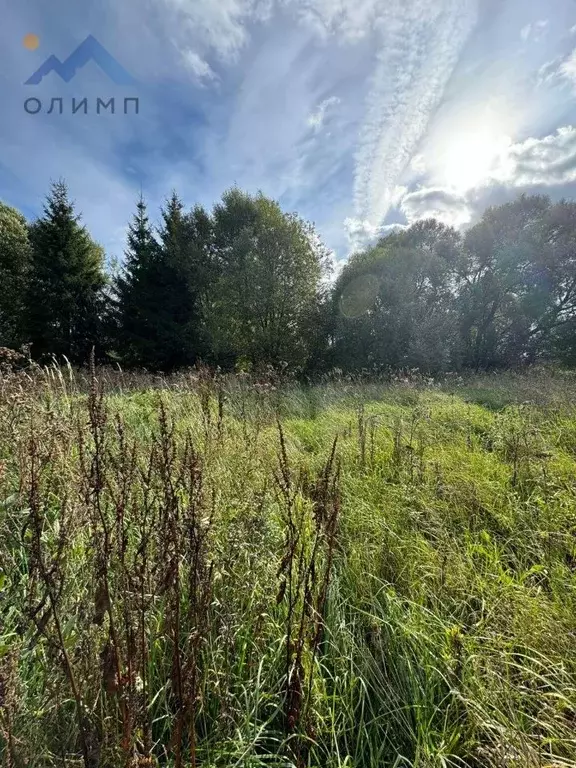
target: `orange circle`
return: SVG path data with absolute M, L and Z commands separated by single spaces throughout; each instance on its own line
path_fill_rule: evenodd
M 40 43 L 39 37 L 34 34 L 27 34 L 23 39 L 23 45 L 26 49 L 31 50 L 35 50 L 39 47 Z

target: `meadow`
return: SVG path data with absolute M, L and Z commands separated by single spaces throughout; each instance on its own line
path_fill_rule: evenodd
M 576 765 L 576 375 L 539 370 L 433 381 L 407 372 L 385 380 L 327 379 L 311 387 L 274 377 L 218 376 L 202 371 L 165 378 L 106 371 L 76 372 L 51 368 L 0 377 L 0 757 L 9 768 L 150 766 L 364 768 L 554 768 Z

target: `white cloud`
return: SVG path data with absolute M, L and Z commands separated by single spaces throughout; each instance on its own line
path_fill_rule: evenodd
M 426 163 L 423 154 L 417 154 L 411 159 L 410 163 L 410 167 L 415 173 L 422 174 L 426 172 Z
M 549 20 L 540 20 L 533 23 L 527 24 L 521 31 L 520 36 L 525 43 L 531 40 L 534 42 L 540 42 L 543 38 L 549 26 Z
M 453 187 L 433 186 L 423 187 L 404 195 L 398 206 L 410 223 L 426 218 L 434 218 L 457 228 L 464 227 L 473 221 L 493 190 L 507 191 L 521 190 L 529 193 L 531 189 L 551 188 L 576 183 L 576 126 L 563 126 L 554 133 L 541 138 L 530 138 L 522 142 L 511 144 L 499 156 L 498 164 L 494 166 L 480 183 L 462 193 Z
M 561 66 L 564 61 L 564 57 L 558 57 L 545 63 L 538 69 L 536 81 L 538 85 L 547 85 L 552 83 L 560 77 L 562 76 L 560 70 Z
M 308 125 L 317 133 L 321 130 L 324 125 L 328 110 L 332 107 L 341 103 L 341 99 L 337 97 L 330 97 L 321 102 L 308 118 Z
M 300 21 L 323 37 L 335 35 L 348 41 L 356 41 L 371 34 L 375 20 L 390 12 L 387 0 L 161 0 L 170 13 L 167 22 L 177 33 L 177 39 L 182 50 L 209 51 L 224 60 L 233 61 L 250 40 L 249 23 L 268 21 L 275 10 L 282 9 L 292 14 Z
M 228 62 L 235 59 L 250 40 L 254 23 L 268 19 L 275 9 L 290 14 L 310 31 L 324 39 L 334 37 L 337 45 L 354 43 L 370 35 L 377 51 L 363 115 L 357 111 L 355 117 L 359 122 L 359 140 L 352 139 L 346 150 L 355 155 L 354 218 L 377 229 L 395 202 L 397 184 L 425 131 L 431 115 L 439 102 L 466 40 L 476 21 L 478 0 L 350 0 L 218 0 L 163 0 L 176 16 L 169 23 L 190 68 L 201 81 L 215 76 L 209 63 L 211 55 Z M 301 104 L 297 105 L 296 114 L 301 113 L 301 106 L 308 106 L 305 124 L 316 133 L 320 132 L 337 101 L 335 96 L 309 107 L 310 92 L 307 87 Z M 283 187 L 292 187 L 302 180 L 302 145 Z M 256 112 L 241 117 L 244 132 L 262 111 L 258 108 Z M 269 137 L 279 121 L 268 116 L 262 125 Z M 243 113 L 256 96 L 243 91 L 241 106 Z M 257 159 L 250 163 L 253 177 L 262 163 Z M 291 135 L 285 123 L 277 137 Z M 240 115 L 236 113 L 232 126 L 238 126 Z M 301 32 L 302 50 L 307 38 Z M 265 80 L 265 72 L 255 79 Z M 289 85 L 289 93 L 293 96 L 294 87 Z M 270 138 L 264 138 L 264 146 L 270 143 Z M 256 155 L 262 157 L 261 144 Z M 263 102 L 259 93 L 258 104 Z
M 433 110 L 437 107 L 464 43 L 476 20 L 477 5 L 475 0 L 440 0 L 434 4 L 424 0 L 407 3 L 402 0 L 394 0 L 388 7 L 385 23 L 380 25 L 381 43 L 367 106 L 367 112 L 356 156 L 355 198 L 357 218 L 368 221 L 372 226 L 377 226 L 385 217 L 392 204 L 392 192 L 424 133 Z
M 564 60 L 560 66 L 559 69 L 560 76 L 567 80 L 576 88 L 576 48 Z
M 353 250 L 358 250 L 378 238 L 382 227 L 375 225 L 366 220 L 362 220 L 351 217 L 347 217 L 344 222 L 344 226 L 350 243 Z
M 388 5 L 385 0 L 279 0 L 288 7 L 294 9 L 299 17 L 314 28 L 324 37 L 335 34 L 350 42 L 357 41 L 367 36 L 371 33 L 374 24 L 384 13 L 388 13 Z
M 197 80 L 201 82 L 206 80 L 211 81 L 216 80 L 217 76 L 206 60 L 193 51 L 189 50 L 184 52 L 183 57 L 186 67 L 194 76 Z
M 537 186 L 552 186 L 576 182 L 576 127 L 568 125 L 560 128 L 554 133 L 540 139 L 530 138 L 523 142 L 511 145 L 503 158 L 500 167 L 496 168 L 488 181 L 494 181 L 516 187 Z
M 465 197 L 451 189 L 437 188 L 424 188 L 408 194 L 404 197 L 401 203 L 401 209 L 410 224 L 421 219 L 434 218 L 446 224 L 459 228 L 469 223 L 472 217 L 472 211 Z
M 396 223 L 375 226 L 368 221 L 356 219 L 352 217 L 345 218 L 344 225 L 350 246 L 350 252 L 357 252 L 371 245 L 381 238 L 393 232 L 405 229 L 407 225 Z
M 183 51 L 211 51 L 224 60 L 233 60 L 249 39 L 245 24 L 250 17 L 257 17 L 266 8 L 256 0 L 203 0 L 163 0 L 169 12 L 167 22 L 177 35 L 178 40 Z
M 539 85 L 549 85 L 557 82 L 570 84 L 576 92 L 576 48 L 567 54 L 559 56 L 545 63 L 539 68 L 537 76 L 537 81 Z
M 116 241 L 142 183 L 154 209 L 158 197 L 175 185 L 189 202 L 197 199 L 209 205 L 232 183 L 279 198 L 283 206 L 314 220 L 331 246 L 340 249 L 373 241 L 390 230 L 381 224 L 390 208 L 399 207 L 410 221 L 429 214 L 459 225 L 493 192 L 559 184 L 574 178 L 575 153 L 572 132 L 510 144 L 494 161 L 468 146 L 452 150 L 452 174 L 440 173 L 442 137 L 454 145 L 461 136 L 481 128 L 472 106 L 487 99 L 489 82 L 501 96 L 502 113 L 516 109 L 527 119 L 497 126 L 497 133 L 514 136 L 520 124 L 523 131 L 549 132 L 558 125 L 540 90 L 530 104 L 508 70 L 533 83 L 534 71 L 548 58 L 552 60 L 541 76 L 576 84 L 576 53 L 566 55 L 575 38 L 553 47 L 552 33 L 528 61 L 529 45 L 524 50 L 528 72 L 518 55 L 521 3 L 506 20 L 493 19 L 494 37 L 503 47 L 483 50 L 485 27 L 466 45 L 482 0 L 125 0 L 121 3 L 105 0 L 106 19 L 114 15 L 114 24 L 93 31 L 143 81 L 159 88 L 142 97 L 142 113 L 137 121 L 111 121 L 105 132 L 94 122 L 60 122 L 58 136 L 63 148 L 56 167 L 39 138 L 35 122 L 29 118 L 31 138 L 17 164 L 8 151 L 4 165 L 27 180 L 40 161 L 44 174 L 68 175 L 91 224 Z M 107 169 L 113 180 L 114 198 L 104 192 L 99 202 L 85 177 L 102 142 L 102 179 Z M 439 103 L 467 120 L 446 120 L 430 142 L 426 131 Z M 523 34 L 529 41 L 547 30 L 546 22 L 535 22 Z M 23 144 L 20 123 L 14 118 L 13 142 Z M 457 184 L 461 157 L 466 169 L 465 183 Z M 218 88 L 217 95 L 200 88 L 196 84 Z M 71 137 L 78 143 L 78 153 L 70 152 Z M 410 193 L 397 185 L 410 184 Z M 462 66 L 454 71 L 462 52 Z M 104 180 L 97 179 L 99 194 Z

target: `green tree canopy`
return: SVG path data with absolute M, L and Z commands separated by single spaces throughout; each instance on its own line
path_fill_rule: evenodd
M 0 202 L 0 346 L 16 347 L 24 340 L 22 335 L 23 331 L 22 326 L 26 281 L 30 263 L 30 246 L 27 221 L 24 216 L 15 209 Z
M 468 232 L 465 240 L 461 274 L 462 282 L 460 297 L 464 364 L 476 368 L 528 362 L 552 355 L 558 342 L 567 351 L 570 347 L 568 328 L 573 324 L 576 310 L 576 206 L 572 203 L 562 202 L 554 204 L 545 196 L 523 196 L 514 202 L 487 210 L 479 223 Z
M 157 229 L 151 224 L 143 198 L 129 226 L 124 265 L 112 281 L 104 275 L 103 252 L 81 224 L 63 181 L 53 185 L 41 217 L 31 225 L 15 210 L 0 203 L 0 345 L 15 346 L 32 341 L 32 354 L 39 359 L 66 355 L 73 363 L 85 364 L 93 346 L 129 366 L 142 366 L 154 370 L 171 370 L 203 362 L 229 369 L 277 366 L 312 375 L 336 367 L 346 370 L 410 367 L 433 373 L 461 368 L 483 369 L 550 360 L 576 366 L 576 202 L 553 202 L 546 196 L 522 196 L 513 202 L 489 209 L 464 235 L 434 220 L 422 221 L 391 234 L 365 250 L 352 256 L 333 285 L 327 280 L 329 257 L 313 226 L 260 193 L 253 195 L 232 187 L 211 212 L 198 205 L 188 210 L 175 192 L 166 200 Z
M 333 364 L 345 369 L 392 367 L 417 367 L 432 371 L 440 370 L 450 364 L 452 338 L 456 330 L 455 297 L 452 277 L 458 261 L 460 238 L 454 230 L 432 220 L 417 223 L 404 231 L 393 233 L 365 252 L 354 255 L 337 280 L 333 295 L 333 342 L 330 357 Z
M 295 215 L 284 213 L 276 202 L 260 194 L 253 196 L 234 188 L 226 192 L 214 211 L 214 244 L 218 277 L 215 283 L 210 304 L 210 327 L 217 358 L 228 362 L 244 360 L 253 365 L 268 363 L 275 365 L 284 363 L 294 368 L 306 366 L 311 350 L 310 322 L 316 310 L 326 254 L 311 226 Z

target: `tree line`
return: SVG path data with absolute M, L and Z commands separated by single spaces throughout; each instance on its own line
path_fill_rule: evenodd
M 83 225 L 64 181 L 53 184 L 40 217 L 31 223 L 15 208 L 0 204 L 0 346 L 15 349 L 25 346 L 38 362 L 66 358 L 75 365 L 85 364 L 94 349 L 99 361 L 163 372 L 202 363 L 233 370 L 255 370 L 270 365 L 308 374 L 337 369 L 352 371 L 410 367 L 433 373 L 471 368 L 477 370 L 552 360 L 568 365 L 576 364 L 576 202 L 553 202 L 546 196 L 522 196 L 512 203 L 488 209 L 478 223 L 463 234 L 432 219 L 393 232 L 350 259 L 335 281 L 330 280 L 330 254 L 312 225 L 261 194 L 251 195 L 237 188 L 229 189 L 211 211 L 197 205 L 189 210 L 175 192 L 161 209 L 159 224 L 152 224 L 145 201 L 140 198 L 128 229 L 126 249 L 121 268 L 107 267 L 104 252 Z

